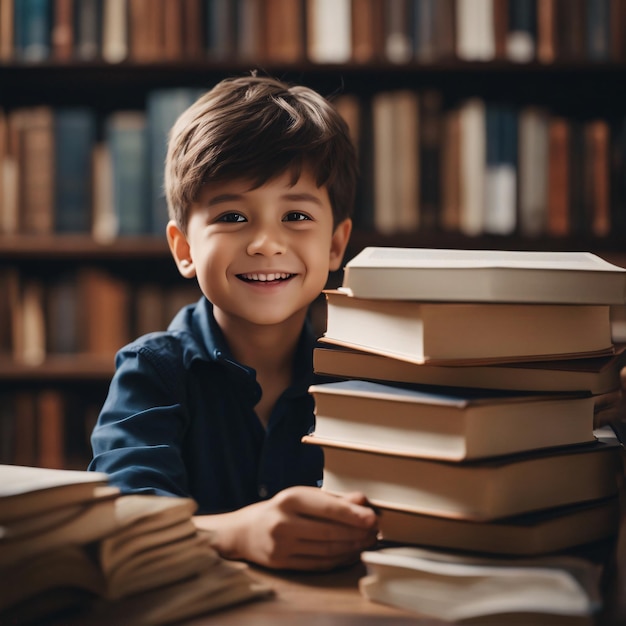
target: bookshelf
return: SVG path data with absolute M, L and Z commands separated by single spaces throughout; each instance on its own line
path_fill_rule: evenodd
M 46 184 L 47 226 L 27 233 L 10 201 L 12 117 L 15 112 L 41 107 L 49 112 L 78 108 L 89 112 L 94 145 L 108 145 L 108 118 L 119 111 L 149 112 L 152 94 L 169 90 L 185 91 L 188 99 L 226 77 L 257 70 L 293 82 L 301 82 L 346 104 L 361 157 L 361 182 L 348 258 L 367 245 L 591 251 L 626 267 L 626 90 L 626 0 L 572 1 L 558 22 L 577 35 L 574 39 L 546 28 L 545 10 L 563 10 L 559 0 L 480 0 L 473 24 L 461 24 L 464 0 L 284 0 L 187 0 L 178 4 L 163 0 L 116 0 L 110 3 L 127 8 L 117 18 L 127 36 L 115 41 L 103 25 L 102 6 L 88 18 L 98 36 L 89 45 L 75 18 L 64 18 L 72 36 L 64 49 L 59 42 L 57 21 L 72 2 L 57 0 L 18 4 L 46 8 L 41 27 L 30 35 L 16 29 L 17 0 L 0 0 L 0 182 L 0 288 L 12 295 L 0 308 L 0 396 L 8 400 L 0 413 L 0 439 L 11 442 L 21 433 L 22 461 L 39 462 L 37 448 L 45 434 L 45 421 L 19 393 L 36 399 L 42 391 L 58 392 L 56 405 L 67 412 L 66 438 L 69 424 L 83 424 L 79 430 L 88 431 L 112 375 L 114 345 L 145 330 L 163 326 L 178 304 L 195 299 L 199 291 L 178 276 L 160 228 L 144 227 L 125 235 L 109 231 L 94 237 L 93 188 L 82 202 L 92 221 L 79 232 L 60 232 L 49 213 L 60 209 L 53 196 L 55 169 L 25 175 L 29 190 Z M 482 104 L 485 129 L 490 112 L 512 111 L 518 125 L 521 111 L 540 109 L 547 117 L 563 119 L 582 144 L 582 152 L 571 149 L 554 162 L 570 164 L 567 192 L 575 201 L 580 221 L 564 231 L 549 231 L 545 214 L 541 226 L 526 232 L 521 220 L 520 163 L 515 162 L 513 189 L 497 177 L 495 198 L 504 184 L 514 222 L 506 232 L 488 232 L 481 226 L 467 230 L 460 226 L 458 211 L 452 226 L 441 217 L 449 186 L 442 179 L 452 153 L 444 153 L 444 132 L 452 117 L 470 100 Z M 420 212 L 420 220 L 392 224 L 387 230 L 377 227 L 377 214 L 400 202 L 394 195 L 374 201 L 380 181 L 375 154 L 375 102 L 379 93 L 414 93 L 418 112 L 426 110 L 427 94 L 437 94 L 434 117 L 421 119 L 410 144 L 401 151 L 418 159 L 391 187 L 404 188 L 402 180 L 421 179 L 416 194 L 407 207 Z M 68 336 L 66 348 L 51 350 L 53 307 L 63 320 L 61 303 L 51 304 L 51 294 L 68 275 L 66 294 L 75 280 L 73 320 L 79 336 Z M 99 298 L 92 286 L 103 283 L 124 314 L 99 306 L 102 327 L 85 330 L 89 307 Z M 534 16 L 521 49 L 531 52 L 521 60 L 506 48 L 511 31 L 525 29 L 516 12 L 523 4 Z M 57 463 L 80 465 L 89 459 L 89 449 L 73 442 L 72 454 L 56 451 Z M 145 11 L 148 4 L 158 20 L 167 20 L 179 38 L 165 42 L 163 29 L 148 28 Z M 419 30 L 416 14 L 429 9 L 447 13 L 429 28 Z M 208 25 L 220 19 L 231 40 L 218 41 Z M 480 49 L 468 34 L 486 31 L 491 49 Z M 598 202 L 605 214 L 603 227 L 594 228 L 591 213 Z M 35 149 L 53 150 L 51 132 L 35 140 Z M 34 57 L 25 52 L 29 35 L 42 45 Z M 324 23 L 341 45 L 321 39 L 324 30 L 312 25 Z M 14 462 L 14 448 L 8 443 L 0 451 L 3 461 Z M 207 11 L 228 5 L 236 12 L 224 18 Z M 601 143 L 584 143 L 594 121 Z M 109 347 L 95 341 L 102 328 L 110 330 Z M 333 7 L 335 20 L 324 22 L 324 5 Z M 201 11 L 193 28 L 186 11 Z M 154 315 L 160 300 L 170 307 Z M 51 424 L 64 422 L 59 415 L 47 419 Z M 483 154 L 493 148 L 484 136 Z M 337 285 L 341 277 L 336 273 L 328 284 Z M 433 140 L 431 124 L 441 125 Z M 143 26 L 131 17 L 144 15 Z M 114 63 L 110 46 L 118 45 Z M 389 47 L 394 28 L 396 45 Z M 429 145 L 418 143 L 430 134 Z M 556 186 L 556 196 L 568 195 Z M 459 193 L 458 171 L 454 188 Z

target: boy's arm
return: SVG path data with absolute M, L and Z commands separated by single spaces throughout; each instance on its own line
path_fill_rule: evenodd
M 214 546 L 223 557 L 250 561 L 266 567 L 297 570 L 325 570 L 357 561 L 361 551 L 371 547 L 376 542 L 377 526 L 377 516 L 362 494 L 352 494 L 343 498 L 313 487 L 291 487 L 279 493 L 269 500 L 256 503 L 233 512 L 217 515 L 195 516 L 196 527 L 211 531 L 214 535 Z
M 88 469 L 108 473 L 111 484 L 119 487 L 123 492 L 146 493 L 173 496 L 187 496 L 187 476 L 181 454 L 182 435 L 186 427 L 186 413 L 175 398 L 180 395 L 175 388 L 178 383 L 176 376 L 164 376 L 145 352 L 126 347 L 117 357 L 118 366 L 91 437 L 93 457 Z

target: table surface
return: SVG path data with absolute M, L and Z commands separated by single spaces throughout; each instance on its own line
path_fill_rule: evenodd
M 217 624 L 225 626 L 252 624 L 256 626 L 280 626 L 284 625 L 311 626 L 370 626 L 381 624 L 396 626 L 412 624 L 439 626 L 447 623 L 438 620 L 420 617 L 406 611 L 367 600 L 358 590 L 358 579 L 366 573 L 362 563 L 351 567 L 327 573 L 272 572 L 251 566 L 250 575 L 272 587 L 276 593 L 273 597 L 230 608 L 215 614 L 199 617 L 185 623 L 191 626 Z

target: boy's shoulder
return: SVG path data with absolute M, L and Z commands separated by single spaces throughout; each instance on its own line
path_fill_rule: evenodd
M 122 348 L 118 354 L 118 359 L 139 354 L 150 360 L 162 363 L 167 362 L 180 366 L 188 367 L 194 359 L 211 360 L 210 348 L 214 340 L 206 319 L 207 311 L 201 302 L 184 306 L 176 316 L 167 330 L 148 333 L 139 337 Z M 206 318 L 198 324 L 198 318 Z

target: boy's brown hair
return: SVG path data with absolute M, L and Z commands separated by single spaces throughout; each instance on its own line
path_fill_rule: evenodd
M 179 228 L 185 233 L 191 203 L 196 199 L 204 184 L 240 178 L 251 179 L 255 188 L 290 169 L 294 185 L 304 164 L 312 168 L 318 186 L 326 185 L 331 203 L 335 226 L 350 215 L 353 208 L 357 173 L 356 155 L 345 121 L 329 101 L 308 87 L 291 85 L 269 77 L 248 76 L 223 80 L 201 97 L 179 116 L 170 133 L 165 169 L 165 189 L 170 219 L 175 220 Z

